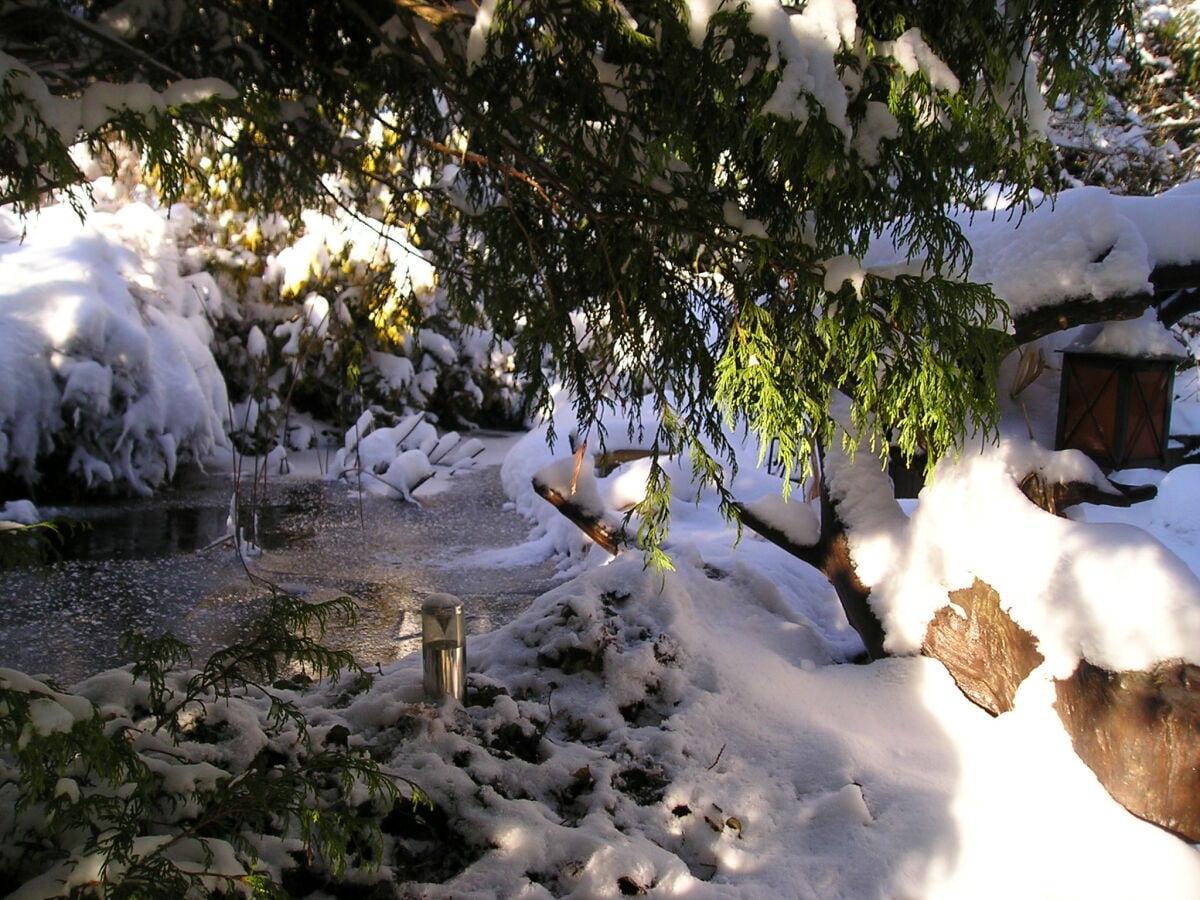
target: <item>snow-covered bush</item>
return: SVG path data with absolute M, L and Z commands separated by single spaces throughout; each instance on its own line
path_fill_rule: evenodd
M 380 866 L 383 841 L 379 825 L 386 817 L 403 818 L 423 797 L 413 783 L 387 775 L 342 728 L 314 725 L 302 710 L 304 692 L 313 679 L 348 672 L 339 684 L 347 698 L 362 692 L 372 680 L 343 652 L 326 651 L 314 639 L 328 616 L 350 609 L 347 599 L 316 605 L 275 594 L 257 632 L 248 641 L 216 653 L 200 671 L 185 670 L 186 648 L 171 637 L 139 642 L 137 663 L 93 677 L 71 693 L 7 668 L 0 671 L 0 881 L 25 900 L 66 894 L 173 898 L 241 893 L 257 896 L 295 895 L 286 887 L 297 878 L 318 887 L 341 881 L 362 881 Z
M 292 411 L 300 409 L 341 429 L 374 404 L 399 415 L 425 411 L 453 425 L 472 425 L 478 421 L 512 423 L 521 421 L 521 393 L 512 371 L 512 349 L 486 329 L 465 326 L 446 308 L 433 270 L 401 230 L 389 229 L 379 221 L 307 211 L 294 226 L 281 217 L 226 210 L 219 214 L 198 210 L 186 264 L 194 271 L 210 271 L 228 295 L 239 299 L 239 318 L 220 322 L 214 350 L 227 376 L 235 403 L 233 427 L 242 445 L 258 452 L 281 440 Z
M 342 446 L 335 455 L 329 473 L 330 478 L 344 478 L 371 492 L 413 501 L 413 492 L 435 475 L 435 466 L 451 472 L 473 465 L 474 459 L 484 448 L 478 439 L 463 440 L 456 430 L 440 434 L 425 418 L 425 413 L 412 413 L 389 426 L 368 409 L 345 432 Z
M 224 301 L 212 279 L 202 273 L 181 276 L 172 229 L 162 214 L 141 203 L 127 203 L 113 213 L 92 209 L 83 220 L 68 206 L 51 206 L 23 220 L 0 214 L 0 459 L 0 469 L 30 484 L 46 474 L 58 481 L 65 475 L 84 487 L 148 493 L 170 479 L 182 457 L 201 457 L 225 442 L 226 386 L 210 350 L 210 316 L 219 315 Z
M 1196 138 L 1195 111 L 1200 84 L 1200 23 L 1194 5 L 1182 0 L 1143 0 L 1136 31 L 1130 35 L 1114 34 L 1112 39 L 1121 52 L 1102 71 L 1107 93 L 1103 106 L 1092 115 L 1077 101 L 1061 103 L 1052 113 L 1050 136 L 1057 148 L 1061 169 L 1059 175 L 1064 186 L 1101 185 L 1117 193 L 1154 193 L 1191 177 L 1196 165 Z
M 66 475 L 75 487 L 147 494 L 171 479 L 181 457 L 201 459 L 231 438 L 236 451 L 255 455 L 307 448 L 320 439 L 320 421 L 339 434 L 367 408 L 401 416 L 421 412 L 452 425 L 521 422 L 522 408 L 510 347 L 485 328 L 463 326 L 444 304 L 435 273 L 403 233 L 375 221 L 308 210 L 298 222 L 241 210 L 220 175 L 222 162 L 199 159 L 198 168 L 212 172 L 207 197 L 194 184 L 185 200 L 165 209 L 156 200 L 156 182 L 130 151 L 112 159 L 113 178 L 80 153 L 80 166 L 92 178 L 88 202 L 48 207 L 26 217 L 0 210 L 0 322 L 0 469 L 18 482 L 50 481 L 57 489 Z

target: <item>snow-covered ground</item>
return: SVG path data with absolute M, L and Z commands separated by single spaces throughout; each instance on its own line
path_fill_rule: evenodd
M 919 658 L 893 659 L 867 666 L 830 665 L 824 642 L 750 565 L 687 561 L 663 580 L 631 557 L 587 574 L 544 596 L 518 622 L 470 641 L 468 653 L 476 699 L 468 706 L 421 707 L 419 662 L 401 662 L 358 703 L 326 720 L 347 723 L 363 742 L 386 749 L 390 764 L 422 785 L 482 855 L 445 884 L 412 886 L 413 895 L 432 897 L 604 897 L 646 890 L 658 897 L 1193 897 L 1200 888 L 1200 854 L 1179 840 L 1134 818 L 1112 801 L 1073 753 L 1040 679 L 1033 679 L 1013 712 L 995 720 L 965 700 L 938 663 Z M 541 736 L 514 748 L 515 733 Z
M 422 895 L 435 897 L 610 896 L 639 887 L 670 897 L 1191 897 L 1200 889 L 1200 854 L 1179 839 L 1136 819 L 1113 801 L 1074 754 L 1053 707 L 1052 677 L 1089 641 L 1142 658 L 1196 657 L 1196 592 L 1174 606 L 1136 586 L 1176 577 L 1189 587 L 1200 558 L 1200 531 L 1179 526 L 1200 503 L 1200 482 L 1189 467 L 1169 472 L 1124 472 L 1129 479 L 1159 483 L 1159 497 L 1130 511 L 1088 506 L 1067 522 L 1028 507 L 993 506 L 991 528 L 1025 544 L 1007 563 L 1015 579 L 1042 578 L 1071 540 L 1028 529 L 1040 519 L 1067 531 L 1116 521 L 1126 542 L 1133 524 L 1166 541 L 1189 564 L 1187 573 L 1155 549 L 1140 561 L 1118 554 L 1115 535 L 1090 548 L 1126 571 L 1098 569 L 1089 610 L 1065 608 L 1070 623 L 1051 631 L 1047 663 L 1024 684 L 1013 712 L 994 719 L 965 700 L 939 663 L 913 656 L 861 666 L 837 663 L 856 643 L 824 578 L 771 544 L 748 533 L 736 548 L 711 506 L 677 503 L 672 535 L 676 573 L 647 572 L 636 554 L 610 559 L 528 489 L 528 475 L 552 458 L 535 433 L 509 455 L 505 473 L 519 506 L 541 516 L 530 551 L 550 544 L 568 552 L 579 575 L 541 599 L 514 624 L 471 641 L 468 656 L 476 689 L 501 687 L 510 697 L 416 713 L 395 699 L 419 700 L 419 660 L 402 662 L 375 693 L 342 715 L 368 743 L 386 742 L 390 717 L 421 716 L 423 749 L 398 743 L 391 763 L 423 785 L 490 845 L 482 857 L 443 886 L 421 886 Z M 934 558 L 953 541 L 979 541 L 945 511 L 963 504 L 947 471 L 938 488 L 949 497 L 915 513 L 935 521 L 918 534 Z M 499 734 L 514 724 L 525 734 L 541 734 L 527 760 L 507 759 Z M 612 509 L 621 496 L 619 471 L 584 488 Z M 752 491 L 753 473 L 738 488 Z
M 427 843 L 410 835 L 387 840 L 444 860 L 434 882 L 409 881 L 408 869 L 389 853 L 373 878 L 396 878 L 402 895 L 436 898 L 613 897 L 647 891 L 652 896 L 751 898 L 1037 897 L 1060 898 L 1195 897 L 1200 891 L 1200 852 L 1117 806 L 1075 755 L 1055 713 L 1046 672 L 1035 673 L 1020 692 L 1015 711 L 994 719 L 964 699 L 939 663 L 919 657 L 894 658 L 866 666 L 837 663 L 858 646 L 822 576 L 749 532 L 737 547 L 710 509 L 681 502 L 672 541 L 676 572 L 646 571 L 637 553 L 609 559 L 595 548 L 563 559 L 570 576 L 504 628 L 468 637 L 468 704 L 430 704 L 422 697 L 421 659 L 411 656 L 378 672 L 370 690 L 346 702 L 346 684 L 319 686 L 294 696 L 306 707 L 317 742 L 339 725 L 394 773 L 417 782 L 448 820 Z M 1085 516 L 1137 523 L 1167 537 L 1189 560 L 1196 560 L 1200 529 L 1169 527 L 1167 510 L 1200 509 L 1200 484 L 1187 467 L 1169 474 L 1136 472 L 1160 483 L 1160 498 L 1133 510 L 1088 509 Z M 520 508 L 536 502 L 513 472 L 553 456 L 535 432 L 509 450 L 504 467 Z M 78 688 L 98 702 L 121 704 L 129 677 L 109 671 Z M 511 559 L 543 556 L 561 517 L 553 510 L 525 544 L 502 552 Z M 252 718 L 236 708 L 218 717 L 239 725 L 230 746 L 257 745 Z M 487 566 L 497 558 L 483 553 L 467 562 Z
M 1050 365 L 1034 384 L 1006 403 L 1002 442 L 943 464 L 917 504 L 898 505 L 873 467 L 831 460 L 861 574 L 872 586 L 894 650 L 909 653 L 946 592 L 977 576 L 993 582 L 1015 618 L 1039 634 L 1047 660 L 1022 686 L 1014 711 L 993 719 L 962 697 L 938 662 L 907 655 L 863 666 L 842 663 L 859 649 L 829 585 L 818 572 L 751 533 L 736 542 L 707 494 L 695 504 L 681 469 L 670 543 L 675 572 L 648 571 L 637 553 L 610 559 L 532 492 L 530 476 L 548 468 L 571 482 L 570 448 L 549 450 L 537 429 L 510 451 L 502 472 L 514 506 L 534 521 L 529 541 L 501 551 L 509 561 L 559 556 L 564 580 L 510 624 L 470 638 L 468 703 L 432 705 L 422 701 L 420 660 L 411 656 L 377 672 L 371 691 L 351 696 L 342 684 L 296 690 L 319 741 L 339 724 L 390 771 L 419 783 L 440 811 L 440 844 L 393 834 L 378 877 L 399 880 L 401 895 L 454 898 L 656 896 L 774 898 L 1012 897 L 1200 897 L 1200 854 L 1185 842 L 1131 816 L 1111 800 L 1074 753 L 1054 711 L 1052 684 L 1081 658 L 1122 667 L 1178 658 L 1200 664 L 1200 478 L 1193 470 L 1120 473 L 1122 481 L 1158 483 L 1158 498 L 1128 510 L 1086 506 L 1059 520 L 1023 501 L 1011 477 L 1031 470 L 1093 481 L 1099 474 L 1081 455 L 1044 450 L 1054 391 L 1053 344 L 1045 345 Z M 122 478 L 137 489 L 169 471 L 177 454 L 221 447 L 222 397 L 206 377 L 203 306 L 196 289 L 144 268 L 157 255 L 128 252 L 118 212 L 109 233 L 60 240 L 39 262 L 44 280 L 59 277 L 51 305 L 31 304 L 41 281 L 7 280 L 0 360 L 11 371 L 0 400 L 10 465 L 28 465 L 39 446 L 68 421 L 119 427 L 115 456 L 84 447 L 77 464 L 99 481 Z M 1153 264 L 1179 261 L 1178 231 L 1152 235 L 1142 207 L 1087 191 L 1060 199 L 1060 208 L 1087 227 L 1078 233 L 1030 216 L 1029 238 L 1054 257 L 1013 254 L 990 222 L 977 231 L 978 263 L 1015 308 L 1034 308 L 1051 269 L 1101 297 L 1143 288 Z M 402 499 L 411 494 L 441 438 L 405 421 L 389 426 L 363 420 L 340 440 L 339 473 Z M 801 489 L 782 507 L 776 482 L 754 468 L 749 447 L 734 492 L 798 535 L 811 534 L 816 518 Z M 599 511 L 616 516 L 643 490 L 644 464 L 634 462 L 600 478 L 585 461 L 578 484 Z M 113 709 L 131 701 L 128 673 L 108 671 L 84 682 L 78 690 Z M 446 859 L 433 878 L 413 880 L 395 853 L 409 839 Z M 266 705 L 247 700 L 232 743 L 254 747 Z M 1158 207 L 1157 223 L 1183 227 L 1197 206 L 1185 190 Z M 1005 258 L 1029 260 L 1044 276 L 1000 279 Z M 0 274 L 15 270 L 12 241 L 0 254 Z M 163 403 L 164 396 L 193 396 L 195 409 Z M 497 551 L 473 557 L 475 566 L 494 565 Z M 1196 408 L 1180 400 L 1177 414 L 1195 420 Z M 114 264 L 127 272 L 120 285 L 108 278 Z M 557 433 L 572 430 L 566 412 Z

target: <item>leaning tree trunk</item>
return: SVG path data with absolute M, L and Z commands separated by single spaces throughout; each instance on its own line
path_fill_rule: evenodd
M 1112 672 L 1082 660 L 1070 678 L 1055 681 L 1057 711 L 1076 752 L 1110 794 L 1129 811 L 1192 842 L 1200 841 L 1200 666 L 1167 662 L 1148 672 Z M 928 626 L 921 652 L 943 663 L 966 695 L 995 716 L 1008 710 L 1022 681 L 1042 661 L 1035 636 L 1018 626 L 1004 610 L 1002 599 L 991 587 L 977 580 L 969 589 L 950 592 L 947 605 L 939 610 Z M 1153 496 L 1154 488 L 1119 488 L 1115 493 L 1102 492 L 1088 484 L 1047 482 L 1032 473 L 1019 483 L 1027 498 L 1055 515 L 1074 503 L 1087 502 L 1123 506 Z
M 744 525 L 822 572 L 834 588 L 848 620 L 863 642 L 867 660 L 883 659 L 887 654 L 884 645 L 885 633 L 881 622 L 869 603 L 869 590 L 859 578 L 850 554 L 845 525 L 837 515 L 836 506 L 830 499 L 824 488 L 821 493 L 821 535 L 815 545 L 799 545 L 784 533 L 769 524 L 746 506 L 738 504 L 738 512 Z

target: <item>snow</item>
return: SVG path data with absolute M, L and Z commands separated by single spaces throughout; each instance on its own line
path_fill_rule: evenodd
M 903 33 L 895 41 L 882 42 L 878 54 L 892 57 L 906 74 L 911 75 L 922 73 L 926 76 L 934 90 L 942 90 L 952 93 L 957 93 L 960 87 L 958 79 L 948 67 L 936 55 L 924 40 L 919 29 L 911 28 Z
M 786 500 L 776 495 L 766 495 L 756 501 L 746 505 L 746 510 L 760 519 L 767 525 L 784 534 L 790 541 L 799 546 L 813 546 L 818 542 L 820 534 L 820 521 L 816 511 L 808 504 Z
M 843 255 L 826 261 L 824 265 L 825 270 L 824 285 L 824 290 L 835 293 L 840 290 L 845 281 L 850 281 L 856 293 L 860 292 L 866 274 L 858 259 L 848 255 Z
M 248 334 L 246 345 L 247 354 L 254 359 L 261 359 L 265 357 L 267 353 L 266 339 L 258 325 L 254 325 Z
M 475 18 L 469 33 L 466 51 L 466 59 L 469 71 L 477 67 L 485 55 L 498 0 L 481 0 L 476 11 Z
M 146 493 L 167 479 L 180 452 L 201 458 L 224 443 L 228 407 L 225 385 L 208 346 L 213 335 L 199 291 L 212 289 L 208 282 L 179 274 L 175 247 L 163 216 L 141 204 L 127 204 L 114 213 L 92 211 L 83 223 L 68 207 L 51 207 L 28 219 L 25 240 L 0 246 L 0 464 L 33 479 L 38 457 L 53 444 L 65 441 L 76 445 L 72 465 L 89 484 L 104 482 Z
M 995 720 L 965 701 L 939 664 L 922 658 L 892 659 L 866 667 L 829 665 L 829 649 L 815 631 L 784 610 L 749 567 L 726 569 L 692 558 L 664 576 L 645 570 L 637 557 L 623 557 L 543 596 L 517 621 L 494 633 L 469 637 L 468 652 L 474 686 L 502 685 L 509 694 L 463 707 L 420 708 L 419 661 L 402 660 L 356 703 L 328 715 L 379 748 L 392 746 L 387 764 L 421 784 L 485 848 L 481 858 L 444 883 L 409 886 L 429 897 L 619 896 L 619 879 L 659 892 L 702 897 L 1052 897 L 1191 896 L 1200 885 L 1200 858 L 1192 848 L 1121 811 L 1077 760 L 1046 699 L 1024 691 L 1014 712 Z M 497 739 L 505 725 L 545 731 L 533 759 L 505 756 Z M 394 723 L 417 715 L 423 725 L 418 735 L 395 741 Z
M 1076 338 L 1067 348 L 1078 352 L 1099 353 L 1139 358 L 1172 360 L 1181 361 L 1187 358 L 1183 342 L 1157 320 L 1154 309 L 1149 309 L 1139 318 L 1086 326 L 1078 330 Z
M 161 93 L 144 83 L 137 82 L 117 84 L 101 81 L 88 85 L 77 98 L 53 95 L 42 78 L 21 62 L 6 54 L 0 52 L 0 79 L 5 80 L 19 97 L 23 96 L 30 107 L 25 111 L 18 110 L 13 119 L 16 128 L 35 135 L 37 131 L 32 119 L 40 119 L 68 147 L 75 143 L 80 131 L 93 135 L 116 117 L 127 111 L 143 114 L 164 112 L 170 107 L 186 106 L 212 99 L 234 99 L 238 93 L 230 84 L 218 78 L 184 79 L 176 81 Z
M 935 609 L 947 604 L 946 591 L 969 586 L 977 576 L 997 590 L 1012 617 L 1039 638 L 1039 650 L 1046 658 L 1041 673 L 1052 678 L 1069 678 L 1081 657 L 1115 671 L 1147 669 L 1166 658 L 1200 663 L 1200 581 L 1194 571 L 1149 534 L 1131 525 L 1075 521 L 1047 515 L 1025 498 L 1016 483 L 1030 472 L 1064 475 L 1051 470 L 1058 457 L 1081 463 L 1077 450 L 1054 454 L 1030 443 L 1005 440 L 994 451 L 940 464 L 916 509 L 909 529 L 894 552 L 908 562 L 874 585 L 872 604 L 883 613 L 891 651 L 916 652 Z
M 739 536 L 719 515 L 713 491 L 695 489 L 687 462 L 665 461 L 674 481 L 670 571 L 647 570 L 637 552 L 607 555 L 532 490 L 535 475 L 617 527 L 644 494 L 649 465 L 643 458 L 598 471 L 592 448 L 548 447 L 542 422 L 508 451 L 500 473 L 515 508 L 532 521 L 527 541 L 501 552 L 505 561 L 558 558 L 562 582 L 502 629 L 468 636 L 469 705 L 424 703 L 418 656 L 374 672 L 374 689 L 348 698 L 341 684 L 319 683 L 301 697 L 318 735 L 340 724 L 389 771 L 417 782 L 478 854 L 438 883 L 404 887 L 430 898 L 607 897 L 637 888 L 697 898 L 1192 897 L 1200 895 L 1200 855 L 1193 846 L 1130 815 L 1110 798 L 1075 754 L 1053 708 L 1053 683 L 1085 659 L 1113 669 L 1142 669 L 1164 659 L 1200 663 L 1200 477 L 1195 467 L 1116 473 L 1120 481 L 1157 484 L 1157 498 L 1127 509 L 1086 505 L 1059 519 L 1034 508 L 1016 488 L 1024 474 L 1104 485 L 1100 470 L 1079 452 L 1046 450 L 1057 380 L 1052 351 L 1074 340 L 1108 350 L 1164 354 L 1178 347 L 1148 319 L 1065 334 L 1038 345 L 1047 365 L 1017 397 L 1002 389 L 1003 439 L 941 461 L 917 502 L 900 506 L 876 458 L 832 450 L 825 459 L 831 490 L 849 527 L 850 550 L 897 657 L 867 665 L 848 664 L 862 649 L 825 577 L 751 531 Z M 91 481 L 147 490 L 168 480 L 181 455 L 209 458 L 224 444 L 228 402 L 209 347 L 215 284 L 180 272 L 174 234 L 161 210 L 133 203 L 114 212 L 43 209 L 0 246 L 0 459 L 21 475 L 52 442 L 71 441 L 74 465 Z M 1069 191 L 1017 221 L 982 213 L 962 219 L 975 251 L 973 271 L 1020 312 L 1061 297 L 1144 291 L 1153 266 L 1196 260 L 1200 193 L 1193 188 L 1135 201 L 1092 189 Z M 1045 661 L 1022 685 L 1013 711 L 993 719 L 965 699 L 939 663 L 915 655 L 930 617 L 976 577 L 994 586 L 1012 617 L 1037 635 Z M 421 483 L 465 464 L 499 464 L 483 441 L 440 432 L 421 415 L 393 416 L 376 409 L 345 432 L 328 477 L 410 502 Z M 188 745 L 177 760 L 161 754 L 155 768 L 177 790 L 211 787 L 264 749 L 265 697 L 209 705 L 210 722 L 227 722 L 232 736 L 221 745 Z M 108 720 L 127 715 L 144 689 L 125 672 L 99 673 L 71 693 L 1 668 L 0 687 L 28 694 L 33 733 L 58 733 L 101 711 Z M 801 545 L 817 541 L 820 512 L 803 484 L 782 501 L 778 474 L 756 466 L 758 445 L 731 431 L 742 464 L 730 488 L 753 511 Z M 810 3 L 785 34 L 757 4 L 755 22 L 777 35 L 790 91 L 801 74 L 792 40 L 831 53 L 843 40 L 843 3 Z M 287 352 L 341 320 L 338 303 L 306 292 L 301 314 L 278 334 Z M 16 894 L 39 897 L 94 876 L 100 861 L 80 853 Z M 270 278 L 300 293 L 327 243 L 277 257 Z M 180 865 L 213 854 L 213 872 L 244 870 L 232 847 L 213 841 L 179 843 Z M 866 260 L 830 260 L 826 275 L 835 286 L 894 261 L 877 248 Z M 404 357 L 374 356 L 381 375 L 403 387 L 432 373 Z M 950 87 L 914 34 L 895 52 Z M 454 344 L 422 333 L 431 365 L 457 357 Z M 570 434 L 575 424 L 565 402 L 555 411 L 555 433 Z M 36 507 L 8 503 L 3 519 L 36 519 Z M 73 802 L 81 787 L 64 778 L 54 788 L 62 802 Z M 260 329 L 245 344 L 252 358 L 270 354 Z M 1195 402 L 1178 402 L 1183 420 L 1200 421 Z M 693 25 L 717 4 L 692 0 Z M 341 239 L 332 222 L 312 219 L 313 230 Z M 625 435 L 624 418 L 615 416 L 606 433 Z M 138 838 L 147 853 L 164 837 Z
M 36 506 L 29 500 L 6 501 L 0 511 L 0 521 L 16 523 L 20 525 L 33 525 L 44 520 Z
M 1023 218 L 1001 211 L 991 216 L 980 213 L 961 217 L 974 252 L 971 279 L 991 283 L 996 294 L 1006 300 L 1013 315 L 1026 312 L 1065 297 L 1100 299 L 1149 292 L 1149 275 L 1157 267 L 1196 259 L 1197 220 L 1200 216 L 1200 197 L 1192 190 L 1176 189 L 1155 197 L 1118 197 L 1098 188 L 1086 187 L 1062 191 L 1054 200 L 1047 199 Z
M 870 102 L 864 121 L 852 126 L 848 114 L 848 100 L 863 87 L 859 71 L 850 66 L 839 72 L 837 54 L 850 50 L 861 53 L 866 44 L 860 31 L 856 5 L 848 0 L 813 0 L 799 7 L 782 5 L 774 0 L 753 0 L 747 3 L 750 30 L 766 39 L 769 50 L 768 67 L 782 72 L 774 93 L 763 106 L 764 112 L 797 122 L 802 126 L 815 113 L 835 127 L 870 166 L 879 162 L 879 143 L 896 136 L 899 124 L 884 103 Z M 934 90 L 956 94 L 960 86 L 957 77 L 926 43 L 918 28 L 911 28 L 893 41 L 877 41 L 875 56 L 891 58 L 907 75 L 923 74 Z M 690 40 L 700 48 L 709 34 L 709 21 L 716 13 L 731 6 L 723 0 L 688 0 L 686 8 Z
M 345 479 L 360 489 L 378 495 L 394 497 L 417 503 L 414 492 L 435 477 L 439 471 L 452 475 L 455 471 L 472 466 L 478 453 L 478 442 L 463 441 L 461 435 L 452 431 L 441 434 L 419 413 L 405 417 L 393 426 L 385 426 L 377 422 L 373 413 L 367 409 L 344 435 L 342 448 L 336 452 L 329 478 Z

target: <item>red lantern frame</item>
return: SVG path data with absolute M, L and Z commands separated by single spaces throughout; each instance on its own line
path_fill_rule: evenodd
M 1167 453 L 1176 359 L 1157 357 L 1131 357 L 1095 352 L 1064 350 L 1055 449 L 1079 449 L 1107 470 L 1134 467 L 1167 468 Z

